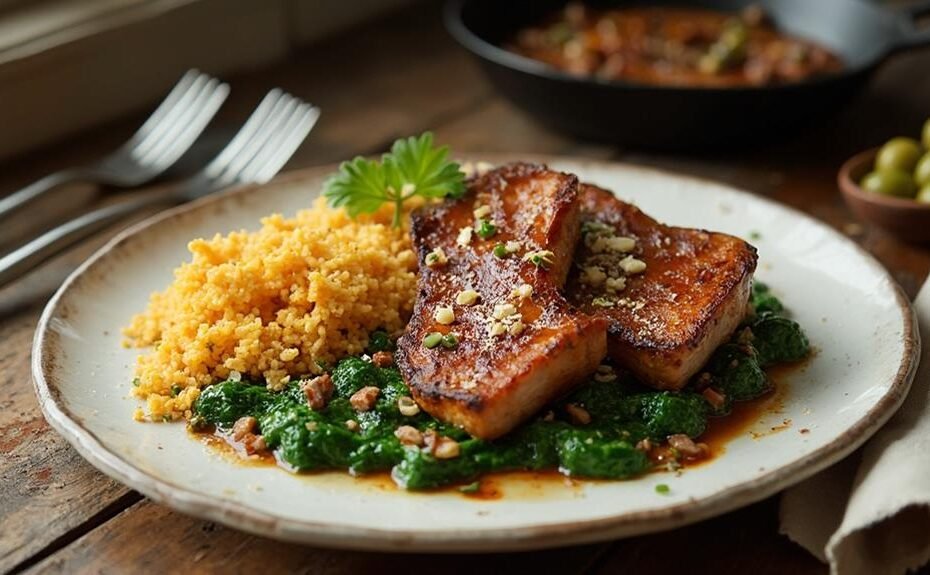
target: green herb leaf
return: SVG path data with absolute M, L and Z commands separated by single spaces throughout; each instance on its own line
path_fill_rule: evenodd
M 399 227 L 403 202 L 414 196 L 429 198 L 459 197 L 465 193 L 464 176 L 458 164 L 448 160 L 448 147 L 434 147 L 432 134 L 427 132 L 417 137 L 410 137 L 396 140 L 389 153 L 383 155 L 380 162 L 358 157 L 341 164 L 338 172 L 329 178 L 324 185 L 324 195 L 332 207 L 344 207 L 351 217 L 364 213 L 374 213 L 384 203 L 389 202 L 395 205 L 393 224 Z
M 656 493 L 661 494 L 669 494 L 670 492 L 670 487 L 666 484 L 656 484 L 655 489 Z

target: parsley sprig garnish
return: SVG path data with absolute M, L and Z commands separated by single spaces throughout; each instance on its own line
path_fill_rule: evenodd
M 433 134 L 426 132 L 419 136 L 396 140 L 389 153 L 384 153 L 380 161 L 368 160 L 360 156 L 342 163 L 337 173 L 330 177 L 324 185 L 324 195 L 331 206 L 344 208 L 351 217 L 364 213 L 372 213 L 378 210 L 383 203 L 394 203 L 393 226 L 400 227 L 403 203 L 414 196 L 429 198 L 460 197 L 465 193 L 464 176 L 458 164 L 448 159 L 448 147 L 433 147 Z

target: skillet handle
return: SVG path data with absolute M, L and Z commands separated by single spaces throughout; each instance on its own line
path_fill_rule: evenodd
M 922 29 L 918 28 L 915 21 L 920 17 L 930 15 L 930 0 L 919 0 L 900 8 L 901 12 L 905 15 L 906 22 L 904 26 L 902 48 L 909 48 L 930 45 L 930 24 Z

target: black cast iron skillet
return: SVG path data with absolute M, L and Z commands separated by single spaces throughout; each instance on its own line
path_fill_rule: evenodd
M 656 86 L 573 76 L 499 47 L 517 30 L 565 4 L 565 0 L 449 0 L 445 7 L 445 23 L 451 34 L 478 58 L 490 80 L 499 91 L 544 124 L 580 137 L 643 148 L 666 150 L 695 150 L 726 147 L 746 147 L 774 140 L 834 112 L 854 94 L 887 57 L 901 50 L 930 45 L 930 30 L 918 30 L 915 19 L 930 12 L 930 0 L 922 0 L 907 8 L 895 10 L 860 0 L 713 0 L 587 1 L 592 6 L 616 5 L 693 6 L 734 13 L 751 4 L 760 5 L 774 18 L 780 30 L 817 42 L 840 56 L 846 66 L 842 72 L 797 83 L 771 86 L 720 88 Z M 930 69 L 915 70 L 916 74 L 930 74 Z

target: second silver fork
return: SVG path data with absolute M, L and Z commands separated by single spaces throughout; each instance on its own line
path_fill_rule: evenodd
M 165 193 L 152 193 L 117 203 L 92 211 L 49 231 L 0 259 L 0 287 L 17 279 L 86 237 L 146 208 L 174 205 L 194 200 L 229 186 L 250 183 L 264 183 L 273 177 L 294 153 L 318 120 L 320 112 L 318 108 L 278 89 L 268 93 L 237 134 L 212 162 L 200 172 Z

